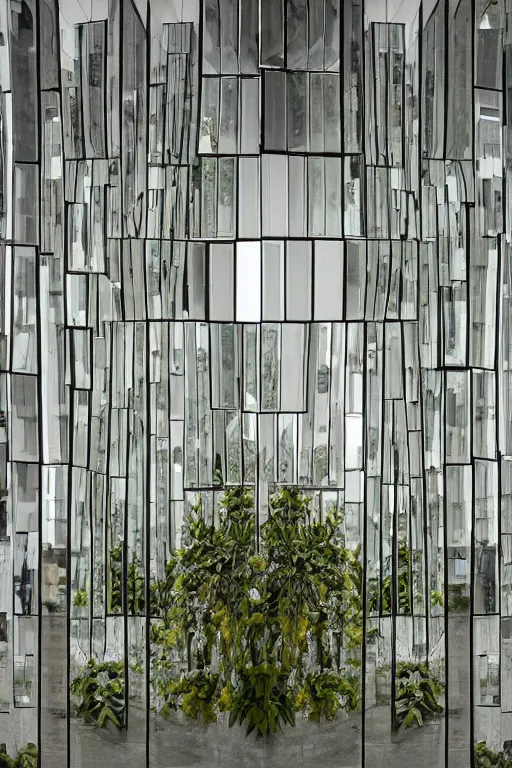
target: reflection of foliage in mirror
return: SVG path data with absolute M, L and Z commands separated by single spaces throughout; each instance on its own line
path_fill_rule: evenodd
M 222 607 L 228 604 L 236 608 L 247 595 L 244 591 L 247 583 L 247 561 L 255 552 L 255 536 L 252 491 L 236 488 L 225 493 L 219 523 L 216 528 L 204 521 L 200 502 L 191 508 L 187 520 L 184 541 L 188 546 L 167 562 L 165 577 L 152 587 L 152 615 L 161 619 L 161 623 L 152 625 L 152 642 L 159 648 L 153 661 L 153 668 L 157 691 L 162 698 L 166 699 L 164 682 L 173 666 L 171 661 L 172 649 L 176 646 L 187 653 L 195 645 L 195 663 L 200 669 L 211 663 L 211 653 L 216 637 L 218 625 L 222 622 Z M 227 633 L 228 618 L 222 625 Z
M 260 736 L 281 731 L 283 724 L 287 723 L 293 726 L 295 722 L 293 698 L 293 689 L 289 683 L 289 673 L 270 661 L 264 661 L 254 666 L 246 665 L 238 667 L 236 674 L 236 686 L 226 685 L 224 689 L 226 700 L 226 711 L 230 712 L 229 725 L 240 724 L 246 724 L 248 734 L 254 731 Z
M 456 585 L 450 585 L 448 589 L 448 610 L 451 612 L 460 613 L 464 613 L 468 611 L 470 606 L 470 600 L 469 596 L 465 595 L 464 592 L 467 587 L 463 584 L 458 584 Z
M 97 663 L 92 657 L 85 668 L 71 681 L 71 693 L 80 699 L 76 712 L 77 716 L 83 718 L 86 722 L 96 724 L 100 727 L 105 727 L 108 721 L 120 728 L 124 728 L 125 711 L 124 666 L 122 661 Z
M 398 570 L 397 574 L 398 588 L 397 592 L 398 602 L 398 613 L 407 615 L 411 614 L 411 587 L 412 565 L 421 553 L 412 554 L 405 540 L 400 540 L 398 548 Z M 380 595 L 381 615 L 390 615 L 392 611 L 391 606 L 391 595 L 392 579 L 391 575 L 387 575 L 382 581 L 376 578 L 368 578 L 368 605 L 370 613 L 379 613 L 379 597 Z M 430 607 L 444 605 L 444 597 L 441 591 L 433 590 L 430 595 Z M 387 570 L 390 571 L 390 556 L 387 560 Z M 415 592 L 416 597 L 420 598 L 419 594 Z
M 214 722 L 218 719 L 213 708 L 216 698 L 216 693 L 218 686 L 218 675 L 204 670 L 197 670 L 168 685 L 168 699 L 162 714 L 168 714 L 171 710 L 180 707 L 185 714 L 191 718 L 201 717 L 205 724 Z
M 47 600 L 42 603 L 44 607 L 46 607 L 48 611 L 48 613 L 52 614 L 56 613 L 60 611 L 60 605 L 57 601 L 51 600 Z
M 410 614 L 411 610 L 411 553 L 405 540 L 401 540 L 398 544 L 397 573 L 397 586 L 398 612 L 404 614 Z M 392 575 L 387 575 L 381 580 L 374 578 L 368 580 L 368 591 L 369 609 L 371 613 L 378 612 L 380 603 L 381 615 L 391 614 L 392 598 Z M 391 569 L 391 557 L 388 557 L 386 569 L 389 573 Z
M 26 746 L 19 750 L 15 758 L 10 757 L 5 750 L 5 745 L 0 746 L 0 768 L 37 768 L 38 764 L 38 747 L 33 743 L 29 742 Z
M 74 596 L 73 602 L 73 606 L 80 607 L 88 607 L 88 601 L 87 590 L 84 588 L 81 589 L 77 590 Z
M 430 601 L 431 607 L 438 606 L 443 606 L 444 602 L 444 597 L 443 592 L 436 590 L 432 590 L 431 594 L 431 598 Z
M 494 752 L 487 747 L 485 741 L 480 741 L 475 746 L 475 757 L 474 764 L 475 768 L 512 768 L 512 758 L 503 752 Z
M 208 723 L 216 711 L 230 711 L 230 724 L 243 723 L 261 735 L 280 730 L 284 723 L 294 723 L 295 710 L 303 710 L 311 719 L 332 718 L 341 709 L 353 709 L 358 705 L 358 657 L 363 635 L 362 606 L 362 571 L 358 551 L 347 550 L 341 531 L 342 517 L 339 510 L 331 510 L 322 522 L 311 520 L 311 500 L 292 488 L 284 488 L 270 499 L 269 517 L 260 529 L 260 551 L 256 553 L 253 491 L 244 487 L 227 490 L 223 498 L 217 527 L 204 521 L 200 502 L 189 511 L 184 534 L 185 547 L 169 560 L 164 578 L 152 586 L 151 613 L 161 621 L 152 623 L 152 684 L 164 703 L 162 713 L 177 708 Z M 195 671 L 179 676 L 177 660 L 184 652 Z M 211 669 L 213 649 L 218 660 L 214 676 Z M 345 658 L 350 650 L 354 658 Z
M 324 717 L 328 720 L 334 719 L 346 699 L 349 703 L 349 709 L 355 710 L 358 704 L 357 695 L 357 678 L 347 679 L 333 672 L 324 672 L 316 675 L 309 673 L 306 677 L 303 690 L 299 692 L 296 702 L 296 707 L 309 713 L 307 718 L 317 723 Z
M 127 609 L 129 615 L 137 615 L 144 612 L 145 608 L 145 584 L 143 563 L 137 557 L 133 557 L 128 566 L 127 573 Z M 123 609 L 122 578 L 123 579 L 122 569 L 123 553 L 123 548 L 122 543 L 112 547 L 110 551 L 110 613 L 117 614 L 122 613 Z
M 434 717 L 443 713 L 443 708 L 437 700 L 444 690 L 442 683 L 431 674 L 427 665 L 418 663 L 403 662 L 397 665 L 396 678 L 396 697 L 395 706 L 397 725 L 404 728 L 411 727 L 415 722 L 419 726 L 423 725 L 424 719 Z

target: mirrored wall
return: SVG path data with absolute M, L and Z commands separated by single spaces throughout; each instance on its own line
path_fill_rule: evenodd
M 0 764 L 26 768 L 313 768 L 512 768 L 512 222 L 508 212 L 512 142 L 508 134 L 512 69 L 512 2 L 500 0 L 0 0 Z

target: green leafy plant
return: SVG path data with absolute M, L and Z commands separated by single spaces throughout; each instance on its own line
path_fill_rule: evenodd
M 4 744 L 0 749 L 0 768 L 37 768 L 38 762 L 38 747 L 33 743 L 29 742 L 26 746 L 19 750 L 15 758 L 10 757 L 7 753 Z
M 135 556 L 128 565 L 126 576 L 126 598 L 128 615 L 137 615 L 145 612 L 145 584 L 143 563 Z M 123 578 L 122 568 L 123 554 L 122 544 L 118 544 L 111 548 L 109 560 L 110 564 L 110 613 L 118 614 L 123 612 L 123 594 L 122 590 Z
M 438 679 L 431 675 L 427 665 L 419 663 L 404 662 L 397 665 L 396 678 L 396 686 L 395 709 L 398 727 L 409 728 L 415 723 L 422 727 L 425 718 L 431 718 L 443 713 L 443 707 L 439 704 L 438 699 L 444 689 L 442 684 Z
M 485 741 L 480 741 L 475 745 L 474 762 L 474 768 L 512 768 L 512 759 L 502 751 L 498 752 L 494 752 L 487 747 Z
M 432 590 L 430 598 L 431 603 L 431 607 L 438 606 L 443 606 L 444 602 L 444 597 L 443 592 L 435 590 Z
M 252 490 L 238 486 L 225 492 L 216 525 L 205 521 L 200 502 L 190 509 L 183 534 L 185 548 L 172 554 L 162 578 L 151 586 L 152 686 L 162 701 L 162 714 L 179 707 L 188 715 L 210 723 L 219 711 L 230 712 L 229 724 L 242 723 L 261 736 L 279 731 L 286 724 L 294 725 L 297 709 L 313 719 L 335 716 L 340 709 L 354 709 L 358 704 L 359 650 L 363 640 L 362 573 L 358 551 L 347 550 L 342 533 L 342 512 L 332 509 L 321 522 L 312 519 L 311 500 L 294 488 L 283 488 L 271 498 L 268 519 L 260 528 L 260 546 L 257 552 Z M 185 656 L 193 672 L 181 674 L 179 659 Z M 217 672 L 211 671 L 213 649 L 217 660 Z
M 317 662 L 321 669 L 337 669 L 341 662 L 341 650 L 361 647 L 363 635 L 362 610 L 362 569 L 359 559 L 359 549 L 353 552 L 346 549 L 342 533 L 342 516 L 340 510 L 331 510 L 324 521 L 312 521 L 310 500 L 295 489 L 284 488 L 271 499 L 269 518 L 261 529 L 262 547 L 270 564 L 266 576 L 266 615 L 275 619 L 283 636 L 281 662 L 291 670 L 297 666 L 299 654 L 307 650 L 306 639 L 309 631 L 315 645 Z
M 84 588 L 81 589 L 78 589 L 75 593 L 73 600 L 73 605 L 77 607 L 88 607 L 88 599 L 87 590 Z
M 313 517 L 311 499 L 295 488 L 282 488 L 269 498 L 268 516 L 256 535 L 253 490 L 240 486 L 225 491 L 215 521 L 206 520 L 200 500 L 188 510 L 183 532 L 183 548 L 172 553 L 160 578 L 150 585 L 151 686 L 157 697 L 157 708 L 164 717 L 177 710 L 206 724 L 216 721 L 219 712 L 229 713 L 229 725 L 244 725 L 259 736 L 280 732 L 286 725 L 294 725 L 297 711 L 313 721 L 330 720 L 359 706 L 361 653 L 364 634 L 363 613 L 363 573 L 359 550 L 346 548 L 341 510 L 331 508 L 320 521 Z M 424 718 L 442 713 L 443 707 L 437 702 L 443 687 L 423 664 L 398 665 L 396 684 L 396 715 L 399 726 L 421 725 Z M 124 725 L 124 683 L 120 666 L 113 691 L 106 688 L 93 664 L 92 671 L 75 688 L 82 696 L 81 714 L 93 722 L 109 720 Z M 405 542 L 400 542 L 398 553 L 399 611 L 411 612 L 412 556 Z M 126 605 L 130 613 L 145 610 L 144 580 L 140 564 L 135 558 L 127 569 Z M 111 607 L 122 612 L 122 550 L 120 546 L 111 550 Z M 369 602 L 382 611 L 391 610 L 391 577 L 379 588 L 369 587 Z M 442 605 L 442 593 L 432 593 L 431 600 Z M 366 641 L 370 643 L 376 630 L 366 631 Z
M 81 698 L 76 710 L 77 716 L 82 717 L 86 722 L 95 724 L 104 728 L 109 721 L 119 728 L 123 728 L 125 724 L 125 705 L 124 666 L 122 661 L 97 663 L 92 657 L 83 671 L 71 681 L 71 693 L 75 696 Z
M 255 666 L 246 666 L 237 670 L 237 687 L 231 694 L 231 701 L 229 725 L 232 726 L 236 723 L 247 725 L 247 735 L 256 730 L 257 736 L 264 736 L 270 733 L 281 732 L 283 724 L 295 725 L 295 717 L 293 695 L 293 691 L 289 684 L 289 676 L 273 663 L 263 662 Z
M 109 557 L 110 569 L 110 612 L 114 614 L 122 612 L 123 608 L 122 581 L 123 577 L 122 570 L 122 545 L 118 544 L 111 548 Z
M 357 681 L 353 682 L 333 672 L 325 672 L 318 674 L 309 673 L 306 677 L 303 688 L 298 694 L 295 704 L 296 708 L 307 713 L 308 719 L 319 723 L 323 716 L 328 720 L 333 720 L 341 709 L 357 709 L 358 699 Z
M 204 670 L 197 670 L 188 674 L 184 674 L 180 679 L 170 684 L 167 691 L 167 701 L 163 712 L 164 716 L 170 709 L 180 709 L 188 716 L 192 718 L 201 718 L 205 724 L 217 721 L 217 716 L 214 710 L 219 679 L 218 675 Z

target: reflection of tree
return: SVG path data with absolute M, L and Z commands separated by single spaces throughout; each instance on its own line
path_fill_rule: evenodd
M 228 444 L 228 455 L 227 459 L 228 463 L 229 481 L 233 483 L 240 483 L 241 479 L 241 461 L 240 448 L 238 440 L 231 440 Z
M 494 545 L 489 545 L 487 541 L 482 541 L 481 547 L 477 563 L 477 574 L 479 578 L 482 594 L 485 613 L 495 613 L 495 594 L 496 590 L 495 577 L 495 569 L 496 553 Z
M 28 568 L 26 553 L 22 565 L 20 581 L 16 589 L 16 593 L 20 600 L 22 611 L 22 615 L 31 615 L 32 595 L 32 578 L 33 574 L 32 570 Z
M 204 236 L 216 236 L 216 218 L 215 183 L 217 167 L 215 158 L 202 158 L 201 162 L 202 168 L 202 216 L 201 231 Z
M 222 158 L 219 162 L 218 168 L 219 170 L 218 192 L 219 200 L 219 204 L 224 206 L 227 208 L 232 208 L 233 204 L 233 172 L 234 172 L 232 160 L 228 158 Z
M 263 353 L 262 357 L 263 393 L 263 410 L 275 410 L 278 406 L 278 370 L 276 350 L 278 343 L 278 335 L 277 328 L 265 326 L 262 329 L 262 349 Z
M 324 478 L 328 476 L 328 450 L 327 445 L 319 445 L 314 450 L 314 476 L 321 482 Z
M 399 541 L 398 545 L 397 566 L 397 598 L 398 602 L 397 613 L 404 614 L 411 614 L 411 552 L 407 545 L 406 541 Z M 380 611 L 381 615 L 391 614 L 392 604 L 392 589 L 391 562 L 392 556 L 388 556 L 384 570 L 387 574 L 380 583 L 379 578 L 372 578 L 368 580 L 368 605 L 371 612 L 378 612 L 380 603 Z
M 243 479 L 245 483 L 256 483 L 256 470 L 257 456 L 256 443 L 251 440 L 244 440 L 244 475 Z
M 235 326 L 230 324 L 223 324 L 221 328 L 221 350 L 222 372 L 222 383 L 221 402 L 224 407 L 235 405 L 235 378 L 234 374 L 235 354 L 235 341 L 237 334 Z
M 126 607 L 129 615 L 136 615 L 144 613 L 145 607 L 145 588 L 144 565 L 137 556 L 127 553 L 128 563 L 125 576 L 123 565 L 123 544 L 118 544 L 110 550 L 110 613 L 115 614 L 123 613 L 124 607 L 124 594 L 126 590 Z
M 293 470 L 294 456 L 294 446 L 293 423 L 289 423 L 287 427 L 282 432 L 279 441 L 279 473 L 280 477 L 288 479 Z

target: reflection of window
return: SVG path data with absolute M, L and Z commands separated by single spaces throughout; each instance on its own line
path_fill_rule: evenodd
M 467 560 L 460 558 L 456 558 L 454 562 L 455 562 L 455 578 L 466 578 L 467 574 Z

